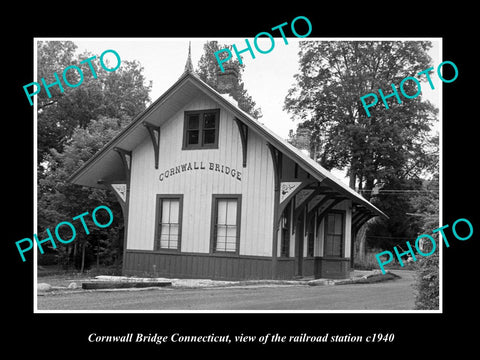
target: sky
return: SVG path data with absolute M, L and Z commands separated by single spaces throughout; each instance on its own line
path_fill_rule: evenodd
M 261 110 L 263 115 L 259 120 L 267 127 L 283 138 L 287 140 L 289 131 L 296 128 L 296 124 L 288 113 L 283 110 L 284 101 L 289 89 L 295 84 L 294 75 L 299 72 L 298 57 L 299 41 L 372 40 L 427 40 L 432 41 L 433 46 L 430 53 L 435 70 L 442 61 L 442 42 L 441 38 L 305 38 L 288 38 L 288 45 L 279 36 L 275 41 L 274 49 L 265 55 L 255 51 L 256 56 L 254 60 L 248 52 L 244 53 L 243 60 L 245 67 L 242 77 L 245 88 Z M 77 51 L 78 55 L 88 52 L 99 55 L 106 50 L 112 49 L 116 51 L 122 60 L 138 60 L 144 69 L 144 75 L 147 81 L 153 81 L 150 96 L 152 102 L 162 95 L 183 73 L 188 54 L 189 43 L 191 43 L 191 56 L 193 65 L 195 69 L 203 52 L 203 45 L 208 40 L 216 40 L 221 44 L 231 45 L 235 44 L 239 50 L 245 49 L 245 38 L 220 38 L 47 38 L 38 40 L 71 40 L 78 46 Z M 422 82 L 422 95 L 425 99 L 429 100 L 440 109 L 439 119 L 441 119 L 442 82 L 434 71 L 431 76 L 435 89 L 430 89 L 426 82 Z M 269 38 L 259 38 L 258 46 L 262 49 L 267 49 L 271 46 Z M 343 181 L 348 182 L 343 171 L 337 171 L 333 169 L 332 173 Z M 112 53 L 111 65 L 116 64 Z M 433 130 L 439 131 L 440 123 Z M 387 89 L 383 89 L 386 94 L 391 92 Z M 248 40 L 253 44 L 253 39 Z
M 239 38 L 97 38 L 72 38 L 78 47 L 77 53 L 81 54 L 86 51 L 96 54 L 101 54 L 104 50 L 113 49 L 118 53 L 122 60 L 138 60 L 144 68 L 144 74 L 147 80 L 152 82 L 151 98 L 152 102 L 156 99 L 165 91 L 182 75 L 187 57 L 189 42 L 191 42 L 191 52 L 192 62 L 195 69 L 203 52 L 203 44 L 208 40 L 216 40 L 221 44 L 236 44 L 239 50 L 245 48 L 245 38 Z M 275 38 L 275 45 L 272 51 L 265 55 L 256 52 L 256 56 L 253 60 L 248 52 L 244 53 L 243 59 L 245 68 L 242 78 L 248 92 L 261 110 L 263 115 L 260 121 L 266 126 L 283 138 L 287 138 L 289 130 L 296 127 L 289 114 L 283 110 L 284 100 L 289 89 L 295 84 L 294 75 L 299 72 L 298 61 L 298 46 L 299 40 L 333 40 L 329 38 L 288 38 L 288 44 L 285 44 L 282 38 Z M 422 83 L 422 95 L 440 108 L 441 104 L 441 82 L 433 71 L 431 76 L 436 90 L 431 90 L 427 83 Z M 430 53 L 435 70 L 441 60 L 441 38 L 428 38 L 434 45 Z M 259 42 L 259 48 L 269 49 L 270 41 L 266 38 L 259 38 L 267 42 Z M 340 40 L 357 40 L 366 38 L 343 38 Z M 374 38 L 378 40 L 392 40 L 392 38 Z M 427 38 L 408 38 L 408 40 L 418 40 Z
M 82 54 L 85 50 L 98 55 L 108 49 L 113 49 L 119 54 L 122 60 L 138 60 L 144 68 L 144 74 L 147 80 L 152 82 L 152 89 L 150 95 L 152 102 L 166 90 L 182 75 L 187 58 L 189 42 L 191 41 L 191 55 L 193 66 L 197 69 L 198 62 L 203 52 L 203 45 L 208 40 L 217 40 L 221 44 L 236 44 L 240 50 L 242 38 L 166 38 L 128 39 L 72 39 L 78 46 L 77 53 Z M 297 72 L 298 62 L 298 39 L 289 39 L 289 44 L 285 45 L 281 38 L 276 38 L 276 44 L 270 54 L 258 54 L 255 59 L 244 57 L 245 70 L 242 76 L 245 87 L 252 98 L 261 109 L 263 117 L 259 120 L 283 138 L 287 138 L 289 129 L 293 128 L 294 124 L 287 114 L 282 110 L 284 100 L 288 90 L 294 83 L 293 75 Z M 258 46 L 263 47 L 260 41 Z

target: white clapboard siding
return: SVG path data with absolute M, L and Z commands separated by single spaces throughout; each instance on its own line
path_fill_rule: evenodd
M 128 249 L 153 250 L 155 226 L 155 203 L 157 194 L 183 194 L 183 211 L 181 245 L 181 252 L 210 253 L 210 238 L 212 194 L 242 194 L 240 245 L 240 255 L 271 256 L 272 247 L 273 205 L 273 166 L 265 141 L 250 130 L 248 136 L 247 168 L 242 168 L 242 148 L 238 128 L 231 114 L 207 96 L 198 96 L 161 126 L 160 133 L 159 166 L 155 170 L 153 148 L 149 136 L 133 150 L 130 192 L 130 214 L 128 228 Z M 184 118 L 184 111 L 210 109 L 220 108 L 219 137 L 219 149 L 182 150 Z M 189 162 L 202 163 L 208 169 L 187 171 L 159 180 L 159 175 L 171 168 Z M 220 172 L 208 170 L 209 162 L 224 165 L 241 172 L 242 181 Z

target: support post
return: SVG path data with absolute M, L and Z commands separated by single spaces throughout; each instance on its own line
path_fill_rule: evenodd
M 274 180 L 274 210 L 273 215 L 272 238 L 272 278 L 276 280 L 277 274 L 277 268 L 278 236 L 278 221 L 279 216 L 278 216 L 280 196 L 280 188 L 281 168 L 282 156 L 281 152 L 269 143 L 267 143 L 272 159 L 273 166 Z
M 126 186 L 126 190 L 124 208 L 125 209 L 124 214 L 124 235 L 123 246 L 122 269 L 122 274 L 126 273 L 125 272 L 125 262 L 127 246 L 128 217 L 129 197 L 130 189 L 130 185 L 131 163 L 132 155 L 131 151 L 129 151 L 116 147 L 114 149 L 119 155 L 121 159 L 124 169 L 126 178 L 125 180 Z

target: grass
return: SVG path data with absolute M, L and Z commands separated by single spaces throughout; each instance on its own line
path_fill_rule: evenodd
M 381 250 L 372 249 L 368 251 L 367 250 L 364 261 L 358 261 L 356 257 L 355 261 L 354 268 L 360 270 L 370 270 L 381 269 L 375 255 L 383 251 Z M 415 262 L 406 263 L 406 260 L 402 258 L 404 261 L 404 266 L 402 266 L 396 261 L 395 257 L 394 260 L 388 264 L 383 267 L 387 270 L 392 270 L 396 269 L 405 270 L 414 270 Z

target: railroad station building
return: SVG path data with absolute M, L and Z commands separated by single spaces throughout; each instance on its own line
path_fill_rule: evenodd
M 242 110 L 228 93 L 235 73 L 227 70 L 219 78 L 218 91 L 206 84 L 194 71 L 189 57 L 184 72 L 172 86 L 90 159 L 71 175 L 70 181 L 75 184 L 114 191 L 123 209 L 125 232 L 123 262 L 123 275 L 152 275 L 166 277 L 236 280 L 243 279 L 291 279 L 304 277 L 327 278 L 347 278 L 353 266 L 353 249 L 357 232 L 366 221 L 375 216 L 386 216 L 381 211 L 310 158 Z

